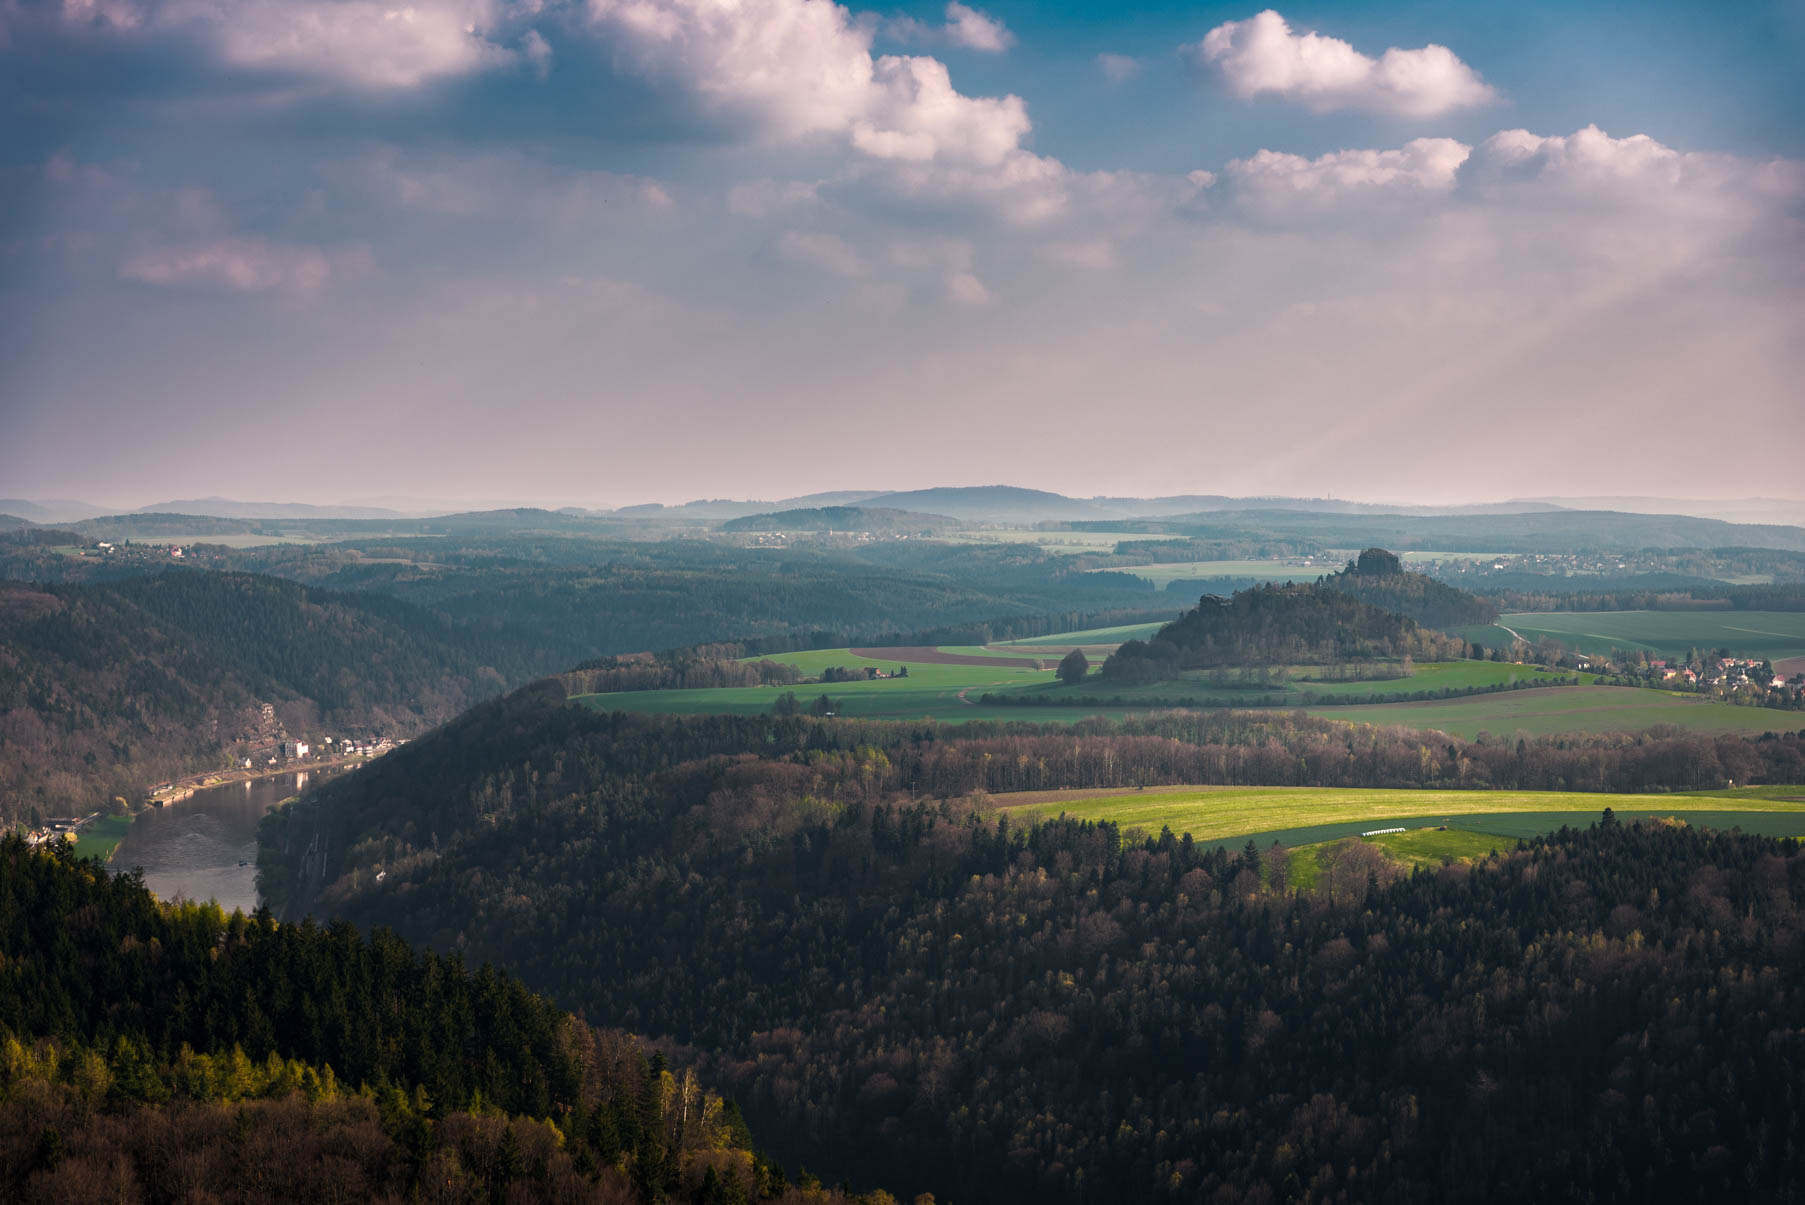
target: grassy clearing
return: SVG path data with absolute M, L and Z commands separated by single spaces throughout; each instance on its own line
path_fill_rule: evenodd
M 1322 716 L 1356 722 L 1443 731 L 1470 739 L 1485 731 L 1497 735 L 1526 734 L 1532 736 L 1643 731 L 1663 724 L 1702 734 L 1758 734 L 1805 729 L 1805 713 L 1732 705 L 1691 696 L 1639 688 L 1590 685 L 1547 690 L 1527 690 L 1456 699 L 1322 708 Z
M 1607 655 L 1615 647 L 1673 656 L 1684 655 L 1689 649 L 1712 650 L 1727 647 L 1733 655 L 1776 659 L 1805 655 L 1805 612 L 1706 611 L 1702 612 L 1625 611 L 1621 612 L 1558 612 L 1512 614 L 1501 617 L 1500 624 L 1513 629 L 1532 640 L 1546 635 L 1582 652 Z
M 97 857 L 104 861 L 109 859 L 126 834 L 132 821 L 131 814 L 102 816 L 79 833 L 76 843 L 76 852 L 83 857 Z
M 1252 836 L 1262 848 L 1275 838 L 1290 846 L 1338 839 L 1372 829 L 1400 826 L 1415 828 L 1458 822 L 1460 828 L 1513 837 L 1560 827 L 1562 823 L 1590 823 L 1608 806 L 1624 816 L 1710 813 L 1716 816 L 1769 816 L 1805 835 L 1805 802 L 1777 795 L 1707 793 L 1662 795 L 1512 791 L 1458 791 L 1284 787 L 1187 787 L 1027 801 L 1012 805 L 1010 795 L 993 796 L 995 803 L 1024 819 L 1068 815 L 1084 819 L 1113 821 L 1125 827 L 1155 833 L 1165 826 L 1201 842 L 1242 842 Z M 1805 798 L 1805 787 L 1788 788 Z
M 1451 828 L 1444 830 L 1426 828 L 1399 833 L 1356 838 L 1384 851 L 1388 858 L 1407 869 L 1422 867 L 1434 868 L 1453 862 L 1471 863 L 1515 848 L 1518 840 L 1502 838 L 1494 834 Z M 1326 871 L 1339 841 L 1325 841 L 1293 848 L 1288 868 L 1290 888 L 1305 890 L 1314 888 Z

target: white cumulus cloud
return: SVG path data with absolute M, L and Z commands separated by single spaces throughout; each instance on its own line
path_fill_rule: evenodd
M 1759 160 L 1719 153 L 1681 152 L 1643 134 L 1614 138 L 1594 125 L 1567 136 L 1542 136 L 1523 129 L 1503 130 L 1480 143 L 1462 172 L 1462 184 L 1472 196 L 1496 200 L 1537 198 L 1546 203 L 1635 205 L 1639 207 L 1766 211 L 1777 201 L 1798 198 L 1805 189 L 1805 168 L 1797 161 L 1778 159 Z
M 514 54 L 489 37 L 508 14 L 501 0 L 64 0 L 51 18 L 68 30 L 95 36 L 173 36 L 194 39 L 219 65 L 236 70 L 326 81 L 362 89 L 383 90 L 412 88 L 440 78 L 462 75 L 513 60 Z M 8 24 L 22 21 L 17 5 L 0 4 L 0 44 L 4 44 Z M 542 65 L 546 44 L 530 32 L 523 47 L 531 60 Z
M 1008 49 L 1015 41 L 1014 36 L 1001 21 L 985 13 L 953 0 L 946 8 L 948 37 L 953 44 L 969 49 L 995 53 Z
M 1247 99 L 1269 94 L 1323 112 L 1350 108 L 1422 118 L 1487 103 L 1495 98 L 1494 90 L 1448 48 L 1434 43 L 1415 50 L 1389 48 L 1377 60 L 1356 50 L 1350 43 L 1310 31 L 1298 35 L 1278 12 L 1269 9 L 1247 19 L 1220 24 L 1187 50 L 1199 64 L 1217 75 L 1233 95 Z
M 485 31 L 496 20 L 492 0 L 415 0 L 402 5 L 383 0 L 244 0 L 214 10 L 221 16 L 216 35 L 221 56 L 234 67 L 332 79 L 356 86 L 381 89 L 411 88 L 434 79 L 465 74 L 511 58 L 508 52 L 486 40 Z
M 873 30 L 832 0 L 588 0 L 589 15 L 629 64 L 644 76 L 680 85 L 714 113 L 752 123 L 780 141 L 816 135 L 842 135 L 855 149 L 875 158 L 913 162 L 945 160 L 998 164 L 1017 151 L 1031 126 L 1020 97 L 973 98 L 954 89 L 944 64 L 928 56 L 872 55 Z
M 921 45 L 944 45 L 990 53 L 1001 53 L 1015 44 L 1015 36 L 1001 21 L 983 12 L 954 0 L 946 5 L 944 25 L 936 25 L 907 16 L 892 18 L 882 23 L 883 32 L 891 39 L 905 43 Z
M 1472 150 L 1467 145 L 1449 138 L 1422 138 L 1395 150 L 1349 149 L 1311 158 L 1269 150 L 1226 164 L 1225 175 L 1243 207 L 1270 213 L 1335 208 L 1354 198 L 1365 200 L 1409 200 L 1446 195 L 1455 188 L 1459 172 Z

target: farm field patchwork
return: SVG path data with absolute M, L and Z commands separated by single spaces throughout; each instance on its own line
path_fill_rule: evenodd
M 1275 840 L 1292 847 L 1336 840 L 1383 828 L 1434 829 L 1441 825 L 1498 838 L 1503 849 L 1516 839 L 1572 825 L 1593 823 L 1607 806 L 1624 818 L 1675 817 L 1713 828 L 1736 827 L 1778 835 L 1805 836 L 1805 786 L 1665 794 L 1624 794 L 1533 791 L 1470 791 L 1295 787 L 1191 787 L 1131 791 L 1001 794 L 991 800 L 1014 817 L 1041 819 L 1065 815 L 1088 820 L 1108 820 L 1127 828 L 1156 833 L 1165 827 L 1199 842 L 1241 845 L 1251 838 L 1262 848 Z
M 1589 685 L 1546 690 L 1525 690 L 1446 700 L 1355 705 L 1322 710 L 1322 716 L 1355 722 L 1443 731 L 1470 739 L 1485 731 L 1497 735 L 1524 733 L 1532 736 L 1639 731 L 1666 724 L 1700 734 L 1758 734 L 1805 729 L 1805 713 L 1734 705 L 1687 695 L 1638 688 Z
M 1499 623 L 1532 640 L 1546 636 L 1584 653 L 1607 654 L 1614 648 L 1638 650 L 1652 654 L 1683 655 L 1690 649 L 1711 650 L 1727 647 L 1733 655 L 1778 660 L 1805 655 L 1805 612 L 1721 611 L 1673 612 L 1661 611 L 1513 613 L 1501 617 Z
M 1515 681 L 1553 680 L 1559 676 L 1535 667 L 1480 662 L 1426 663 L 1408 678 L 1339 682 L 1296 681 L 1251 689 L 1213 683 L 1203 674 L 1142 686 L 1116 687 L 1094 676 L 1074 688 L 1056 682 L 1053 672 L 1065 647 L 1025 644 L 993 646 L 948 646 L 936 649 L 832 649 L 767 655 L 759 660 L 784 662 L 813 677 L 834 666 L 862 671 L 869 667 L 889 675 L 906 666 L 907 676 L 835 683 L 627 692 L 582 697 L 585 704 L 602 709 L 689 714 L 705 713 L 750 714 L 769 711 L 781 695 L 792 690 L 805 705 L 824 693 L 840 704 L 840 714 L 870 718 L 1000 719 L 1027 722 L 1071 722 L 1098 714 L 1119 717 L 1141 709 L 1171 705 L 1266 707 L 1308 703 L 1327 709 L 1332 698 L 1395 695 L 1427 690 L 1463 690 Z M 983 705 L 984 695 L 1033 697 L 1035 706 Z
M 786 662 L 812 677 L 833 666 L 891 674 L 906 665 L 908 676 L 825 684 L 653 691 L 581 696 L 583 704 L 599 709 L 682 714 L 752 714 L 768 712 L 783 693 L 792 689 L 805 706 L 825 692 L 845 715 L 872 718 L 1069 723 L 1097 715 L 1120 718 L 1167 705 L 1307 708 L 1338 720 L 1440 730 L 1471 738 L 1481 732 L 1540 735 L 1642 730 L 1661 723 L 1703 733 L 1757 733 L 1805 728 L 1805 715 L 1734 706 L 1666 692 L 1587 685 L 1501 691 L 1425 701 L 1369 702 L 1368 697 L 1446 690 L 1465 691 L 1517 681 L 1536 682 L 1560 677 L 1537 667 L 1491 662 L 1426 663 L 1407 678 L 1342 682 L 1293 681 L 1249 688 L 1218 682 L 1201 673 L 1145 686 L 1117 687 L 1093 676 L 1074 688 L 1055 682 L 1052 669 L 1070 647 L 1086 647 L 1094 666 L 1120 640 L 1150 636 L 1160 625 L 1150 623 L 1023 639 L 986 646 L 949 646 L 933 649 L 829 649 L 773 654 L 762 659 Z M 985 694 L 1033 697 L 1036 705 L 984 705 Z M 1334 698 L 1360 700 L 1336 705 Z
M 1163 700 L 1179 700 L 1204 705 L 1256 707 L 1306 705 L 1334 706 L 1334 700 L 1375 696 L 1405 696 L 1424 692 L 1467 691 L 1525 683 L 1565 684 L 1575 677 L 1588 684 L 1594 676 L 1546 670 L 1540 667 L 1505 663 L 1462 661 L 1419 664 L 1409 676 L 1346 680 L 1317 680 L 1321 667 L 1290 667 L 1285 678 L 1268 685 L 1259 685 L 1257 676 L 1244 686 L 1238 669 L 1216 677 L 1207 671 L 1194 671 L 1174 679 L 1139 685 L 1122 686 L 1093 675 L 1081 684 L 1069 687 L 1053 681 L 1014 692 L 1055 702 L 1062 697 L 1102 697 L 1154 705 Z

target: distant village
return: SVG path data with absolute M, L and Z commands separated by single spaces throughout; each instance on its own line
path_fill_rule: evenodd
M 1656 659 L 1626 660 L 1612 672 L 1627 678 L 1639 680 L 1637 684 L 1691 690 L 1731 701 L 1751 702 L 1774 707 L 1799 707 L 1805 700 L 1805 673 L 1786 675 L 1776 671 L 1771 662 L 1762 659 L 1702 654 L 1682 660 Z
M 408 742 L 404 739 L 378 735 L 363 736 L 325 735 L 312 740 L 294 737 L 285 732 L 272 703 L 261 703 L 251 730 L 240 736 L 227 766 L 156 784 L 148 790 L 138 807 L 161 808 L 190 798 L 195 792 L 224 784 L 306 769 L 309 765 L 336 765 L 378 757 Z M 77 841 L 80 833 L 110 811 L 104 807 L 83 815 L 46 818 L 39 827 L 25 832 L 26 841 L 34 847 L 58 840 Z M 138 810 L 117 799 L 110 810 L 114 814 Z

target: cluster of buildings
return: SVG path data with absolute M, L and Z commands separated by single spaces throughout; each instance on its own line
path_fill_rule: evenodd
M 75 841 L 81 829 L 90 824 L 102 814 L 98 810 L 85 816 L 52 818 L 46 819 L 42 827 L 26 832 L 27 846 L 36 847 L 61 839 Z
M 290 762 L 359 756 L 374 757 L 387 752 L 403 742 L 386 737 L 350 738 L 338 738 L 326 736 L 317 747 L 309 742 L 296 739 L 285 739 L 241 757 L 241 769 L 252 769 L 260 756 L 268 766 L 276 766 L 284 762 Z
M 1794 674 L 1790 677 L 1774 669 L 1770 662 L 1758 658 L 1724 657 L 1711 656 L 1687 663 L 1656 659 L 1650 660 L 1643 672 L 1645 676 L 1671 688 L 1685 688 L 1729 694 L 1760 692 L 1764 694 L 1776 692 L 1793 698 L 1805 693 L 1805 673 Z

